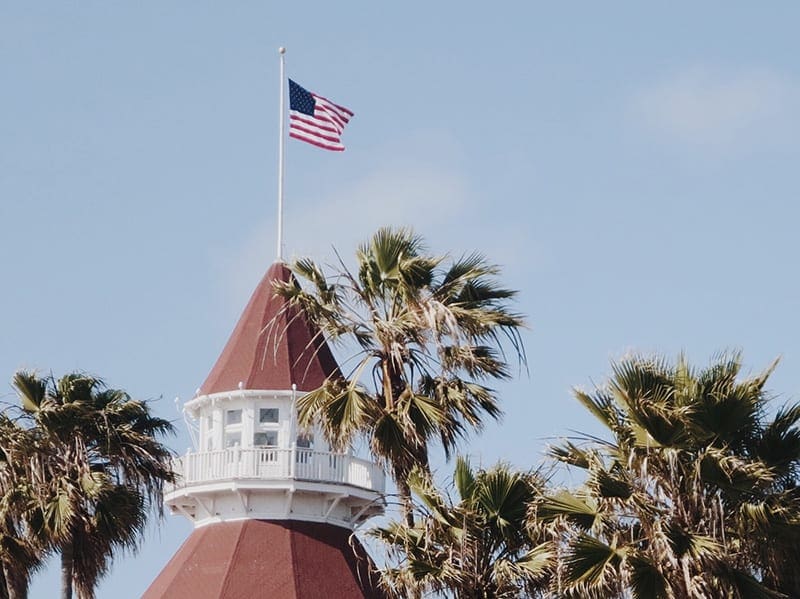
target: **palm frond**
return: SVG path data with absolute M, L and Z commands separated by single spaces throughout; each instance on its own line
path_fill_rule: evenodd
M 601 515 L 590 498 L 585 500 L 567 491 L 561 491 L 543 499 L 537 506 L 536 516 L 546 521 L 562 517 L 573 523 L 584 530 L 593 530 L 601 519 Z
M 628 564 L 630 568 L 631 590 L 635 599 L 670 599 L 671 595 L 669 589 L 669 584 L 657 567 L 649 560 L 641 556 L 631 556 L 628 560 Z
M 548 455 L 563 463 L 586 470 L 593 464 L 597 462 L 597 458 L 591 450 L 581 448 L 568 440 L 564 440 L 561 445 L 555 445 L 548 448 Z
M 28 412 L 33 412 L 37 411 L 46 397 L 47 380 L 40 378 L 34 373 L 26 371 L 18 371 L 13 378 L 13 384 L 18 393 L 24 410 Z
M 468 500 L 474 496 L 476 485 L 476 478 L 470 464 L 469 459 L 459 456 L 456 461 L 456 464 L 453 479 L 456 489 L 459 493 L 459 497 L 463 500 Z
M 595 589 L 607 588 L 608 584 L 615 578 L 615 572 L 624 557 L 624 553 L 590 536 L 582 535 L 570 544 L 565 559 L 565 579 L 569 585 L 580 588 Z
M 605 426 L 613 431 L 618 424 L 618 416 L 609 397 L 601 393 L 599 393 L 593 396 L 577 388 L 573 390 L 573 394 L 580 403 Z
M 624 474 L 614 474 L 602 468 L 598 468 L 592 471 L 588 483 L 599 497 L 606 498 L 628 499 L 633 494 L 634 490 L 632 483 Z

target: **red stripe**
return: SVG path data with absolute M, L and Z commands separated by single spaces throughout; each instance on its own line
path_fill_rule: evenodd
M 319 118 L 323 118 L 332 123 L 337 127 L 339 132 L 343 132 L 344 126 L 347 123 L 344 121 L 334 113 L 327 110 L 323 107 L 316 107 L 315 110 L 315 117 Z M 319 115 L 317 114 L 319 111 Z
M 341 145 L 337 146 L 333 146 L 329 145 L 304 137 L 300 137 L 294 134 L 290 130 L 290 137 L 303 141 L 321 148 L 333 151 L 343 151 L 345 148 Z
M 349 121 L 350 116 L 352 116 L 337 110 L 336 108 L 327 104 L 318 101 L 315 105 L 315 112 L 317 108 L 318 109 L 345 123 Z
M 339 105 L 333 102 L 326 98 L 313 93 L 310 94 L 316 99 L 324 100 L 326 102 L 335 107 L 339 110 L 345 113 L 350 117 L 354 116 L 354 113 L 346 107 Z
M 324 120 L 303 115 L 302 114 L 290 113 L 290 121 L 295 122 L 299 122 L 308 125 L 318 127 L 326 131 L 337 134 L 339 134 L 343 131 L 331 125 L 329 121 Z
M 316 105 L 326 112 L 345 122 L 349 121 L 352 114 L 348 114 L 338 110 L 334 107 L 327 105 L 323 103 L 317 103 Z
M 290 123 L 290 131 L 295 130 L 300 131 L 309 135 L 312 135 L 321 139 L 327 140 L 333 142 L 340 142 L 340 136 L 328 136 L 318 132 L 318 131 L 311 130 L 295 123 Z

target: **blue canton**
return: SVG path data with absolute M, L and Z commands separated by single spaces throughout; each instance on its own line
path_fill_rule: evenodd
M 290 79 L 289 80 L 290 102 L 290 109 L 296 111 L 312 116 L 314 115 L 315 101 L 312 94 Z

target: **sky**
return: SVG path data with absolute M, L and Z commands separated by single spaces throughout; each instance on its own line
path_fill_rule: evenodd
M 432 252 L 457 256 L 477 250 L 502 267 L 502 281 L 520 292 L 516 306 L 530 324 L 524 335 L 529 367 L 499 387 L 506 418 L 471 437 L 461 450 L 486 466 L 502 459 L 524 469 L 538 465 L 548 444 L 575 431 L 602 432 L 571 396 L 571 389 L 603 383 L 613 361 L 631 353 L 675 355 L 682 351 L 701 367 L 722 349 L 742 349 L 747 372 L 759 371 L 780 355 L 781 364 L 769 382 L 777 405 L 800 397 L 800 283 L 796 270 L 800 180 L 800 57 L 796 32 L 800 9 L 796 2 L 547 3 L 543 2 L 212 2 L 204 0 L 125 2 L 107 0 L 0 2 L 0 400 L 15 401 L 10 379 L 21 368 L 56 374 L 85 370 L 142 399 L 180 428 L 168 445 L 181 454 L 191 444 L 174 401 L 190 399 L 216 359 L 257 282 L 276 257 L 276 207 L 279 98 L 278 46 L 286 46 L 286 75 L 356 113 L 343 135 L 345 153 L 327 152 L 291 139 L 286 144 L 285 256 L 332 261 L 335 247 L 346 259 L 381 225 L 409 225 L 426 239 Z M 138 598 L 190 532 L 187 520 L 170 516 L 149 531 L 137 556 L 121 556 L 98 588 L 98 597 Z M 53 562 L 33 580 L 31 599 L 54 596 L 59 582 Z M 443 476 L 451 468 L 436 451 L 434 460 Z

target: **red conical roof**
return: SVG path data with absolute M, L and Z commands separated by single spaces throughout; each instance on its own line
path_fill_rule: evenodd
M 274 293 L 273 281 L 294 282 L 294 276 L 285 264 L 276 261 L 269 269 L 255 290 L 220 356 L 201 388 L 201 394 L 207 394 L 237 390 L 241 381 L 244 389 L 267 390 L 290 390 L 294 382 L 300 391 L 311 391 L 321 386 L 327 377 L 338 374 L 338 366 L 328 346 L 318 332 L 298 309 L 287 307 L 287 301 Z
M 143 595 L 143 599 L 250 599 L 259 597 L 281 599 L 384 599 L 385 595 L 379 590 L 370 561 L 362 546 L 347 529 L 328 524 L 291 521 L 245 520 L 212 524 L 195 530 Z

